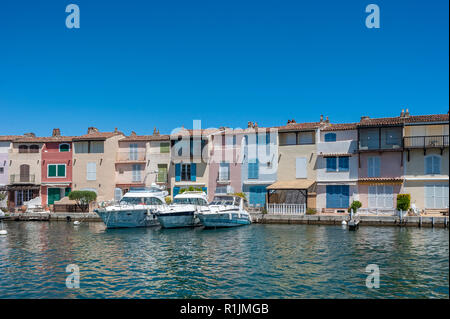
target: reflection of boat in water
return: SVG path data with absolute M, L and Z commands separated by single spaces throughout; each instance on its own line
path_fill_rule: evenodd
M 239 196 L 229 195 L 225 195 L 223 196 L 215 196 L 209 207 L 209 211 L 205 211 L 198 214 L 199 219 L 204 226 L 209 228 L 222 227 L 231 227 L 251 224 L 251 215 L 246 211 L 247 201 Z
M 164 228 L 191 227 L 199 225 L 197 214 L 206 210 L 209 210 L 208 206 L 207 197 L 204 192 L 187 191 L 183 193 L 176 195 L 172 204 L 168 206 L 165 210 L 161 210 L 156 213 L 160 224 Z
M 165 199 L 169 192 L 153 185 L 150 189 L 138 190 L 131 190 L 122 197 L 118 204 L 116 204 L 100 208 L 93 210 L 100 216 L 107 228 L 143 227 L 155 226 L 159 224 L 155 214 L 155 211 L 166 208 Z

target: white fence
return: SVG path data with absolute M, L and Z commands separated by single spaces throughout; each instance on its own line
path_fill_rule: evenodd
M 274 214 L 293 215 L 302 215 L 306 213 L 306 204 L 275 204 L 271 203 L 273 204 L 267 204 L 268 212 L 270 214 Z

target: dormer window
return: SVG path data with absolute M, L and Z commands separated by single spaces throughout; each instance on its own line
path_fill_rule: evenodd
M 59 152 L 69 152 L 70 150 L 70 145 L 66 143 L 62 144 L 60 144 L 59 147 Z

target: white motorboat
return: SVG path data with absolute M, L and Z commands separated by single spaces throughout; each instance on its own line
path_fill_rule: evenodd
M 164 210 L 168 207 L 165 202 L 165 198 L 168 194 L 167 191 L 154 185 L 151 186 L 153 187 L 142 190 L 131 190 L 124 195 L 120 200 L 119 203 L 99 208 L 94 210 L 100 217 L 108 229 L 109 228 L 147 227 L 151 226 L 155 226 L 159 224 L 155 213 L 159 210 Z
M 247 202 L 244 198 L 233 195 L 224 195 L 222 196 L 215 196 L 209 207 L 209 211 L 205 211 L 198 213 L 198 217 L 203 225 L 208 228 L 231 227 L 246 225 L 251 224 L 251 215 L 246 211 Z
M 199 213 L 209 211 L 206 193 L 197 191 L 186 191 L 186 192 L 176 195 L 172 204 L 169 205 L 167 209 L 158 211 L 156 214 L 160 225 L 164 228 L 191 227 L 200 225 L 197 215 Z

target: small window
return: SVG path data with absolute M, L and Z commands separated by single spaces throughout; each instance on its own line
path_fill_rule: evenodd
M 4 174 L 4 167 L 0 167 L 0 174 Z
M 170 144 L 167 142 L 163 142 L 165 143 L 160 143 L 160 153 L 169 153 L 170 151 Z
M 68 144 L 60 144 L 59 147 L 59 152 L 69 152 L 70 150 L 70 145 Z
M 37 145 L 31 145 L 29 149 L 29 153 L 39 153 L 39 146 Z
M 50 177 L 66 177 L 66 165 L 62 164 L 50 164 L 48 165 L 48 169 L 47 176 Z
M 326 160 L 326 171 L 331 172 L 329 171 L 333 171 L 333 172 L 337 170 L 337 157 L 327 157 Z
M 19 148 L 19 153 L 28 153 L 29 149 L 27 145 L 20 145 Z
M 334 133 L 327 133 L 326 135 L 325 133 L 324 140 L 326 142 L 335 142 L 336 140 L 336 134 Z

